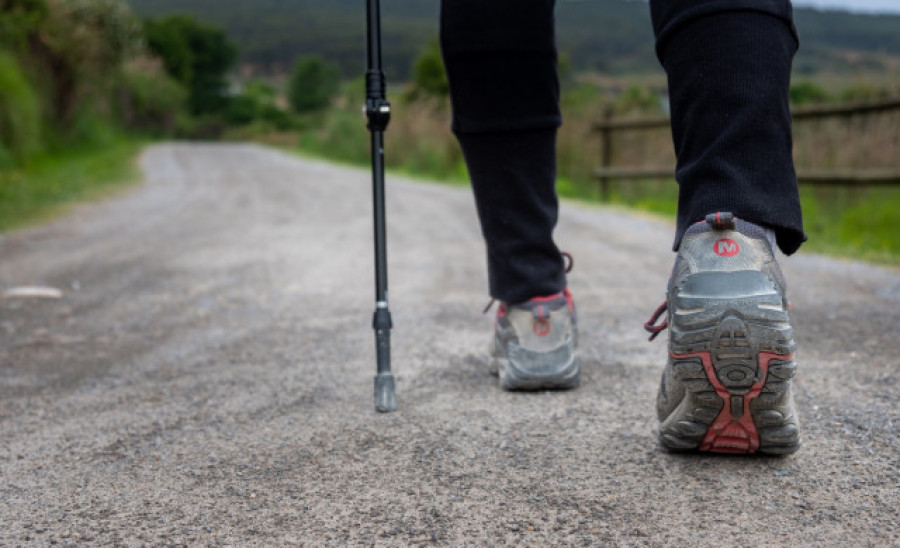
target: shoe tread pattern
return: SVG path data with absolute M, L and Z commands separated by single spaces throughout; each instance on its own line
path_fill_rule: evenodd
M 717 279 L 713 285 L 729 289 L 733 294 L 696 295 L 690 291 L 690 283 L 675 289 L 670 308 L 670 366 L 673 381 L 683 386 L 684 394 L 680 404 L 661 420 L 660 439 L 664 446 L 673 450 L 697 450 L 721 452 L 784 454 L 794 452 L 799 446 L 799 431 L 791 397 L 790 383 L 795 373 L 793 334 L 781 293 L 760 271 L 737 275 L 733 273 L 703 274 L 731 279 Z M 767 282 L 771 291 L 759 291 L 761 282 Z M 710 279 L 700 280 L 708 288 Z M 753 291 L 740 292 L 752 286 Z

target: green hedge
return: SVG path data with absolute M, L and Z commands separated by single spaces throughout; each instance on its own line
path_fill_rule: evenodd
M 0 169 L 2 169 L 24 164 L 41 149 L 41 120 L 40 101 L 35 91 L 26 79 L 14 57 L 7 52 L 0 50 Z

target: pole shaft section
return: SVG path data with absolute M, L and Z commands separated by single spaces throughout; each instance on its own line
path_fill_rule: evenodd
M 368 70 L 382 72 L 380 20 L 380 4 L 379 0 L 367 0 L 367 17 L 368 27 L 367 31 L 368 43 L 367 53 L 368 63 Z
M 373 131 L 371 135 L 373 183 L 374 226 L 375 242 L 375 287 L 376 303 L 387 302 L 387 289 L 388 285 L 387 272 L 385 191 L 384 186 L 384 164 L 383 133 L 379 131 Z
M 390 333 L 392 322 L 388 305 L 387 250 L 384 169 L 384 132 L 390 120 L 391 107 L 386 98 L 386 83 L 382 68 L 379 0 L 367 0 L 367 56 L 368 64 L 366 78 L 367 97 L 365 110 L 368 120 L 368 128 L 371 134 L 372 180 L 374 213 L 375 265 L 375 281 L 376 307 L 372 324 L 375 332 L 377 368 L 375 379 L 375 407 L 378 412 L 388 412 L 397 410 L 394 383 L 390 361 Z

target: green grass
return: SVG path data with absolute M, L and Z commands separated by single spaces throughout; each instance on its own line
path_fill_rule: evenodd
M 61 213 L 68 206 L 81 201 L 101 197 L 128 184 L 139 181 L 139 171 L 135 160 L 145 141 L 129 138 L 122 138 L 105 145 L 67 150 L 53 155 L 43 154 L 34 158 L 26 168 L 0 171 L 0 231 L 7 231 L 50 219 Z
M 893 265 L 900 265 L 900 188 L 805 188 L 801 189 L 805 228 L 809 238 L 803 249 L 827 254 Z
M 891 265 L 900 265 L 900 188 L 803 187 L 801 197 L 805 230 L 809 239 L 802 250 L 840 257 Z M 612 184 L 609 203 L 648 212 L 674 221 L 677 210 L 677 184 L 671 180 L 618 182 Z M 597 201 L 598 191 L 586 196 L 584 191 L 569 191 L 570 183 L 564 182 L 560 187 L 560 195 Z

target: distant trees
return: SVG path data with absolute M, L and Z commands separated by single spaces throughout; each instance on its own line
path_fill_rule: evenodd
M 359 50 L 364 41 L 364 11 L 357 0 L 128 0 L 135 11 L 143 15 L 190 13 L 200 19 L 222 27 L 240 46 L 243 61 L 267 71 L 276 72 L 291 66 L 298 55 L 321 54 L 338 64 L 344 78 L 358 74 L 363 64 Z M 654 54 L 652 26 L 648 18 L 646 2 L 613 0 L 557 2 L 556 12 L 558 49 L 569 54 L 573 72 L 599 71 L 621 76 L 636 74 L 659 74 L 661 69 Z M 803 44 L 795 61 L 795 73 L 810 75 L 817 72 L 858 74 L 862 65 L 874 73 L 893 74 L 900 55 L 900 16 L 853 14 L 837 11 L 823 11 L 796 6 L 794 16 Z M 411 80 L 413 60 L 436 33 L 440 2 L 416 0 L 392 0 L 381 4 L 385 43 L 383 61 L 391 82 Z M 301 33 L 297 31 L 297 21 L 308 22 Z
M 306 56 L 298 60 L 292 73 L 288 86 L 288 99 L 291 106 L 296 112 L 301 113 L 313 111 L 326 107 L 339 89 L 340 83 L 340 74 L 337 67 L 318 56 Z
M 430 95 L 439 96 L 449 96 L 449 86 L 438 40 L 434 39 L 418 56 L 413 63 L 413 84 L 416 91 L 420 91 Z
M 188 104 L 192 113 L 200 115 L 221 112 L 227 108 L 228 100 L 226 96 L 227 85 L 226 74 L 237 61 L 237 48 L 226 36 L 221 29 L 201 24 L 188 16 L 176 15 L 157 20 L 148 20 L 143 27 L 149 49 L 161 58 L 168 73 L 188 89 Z

